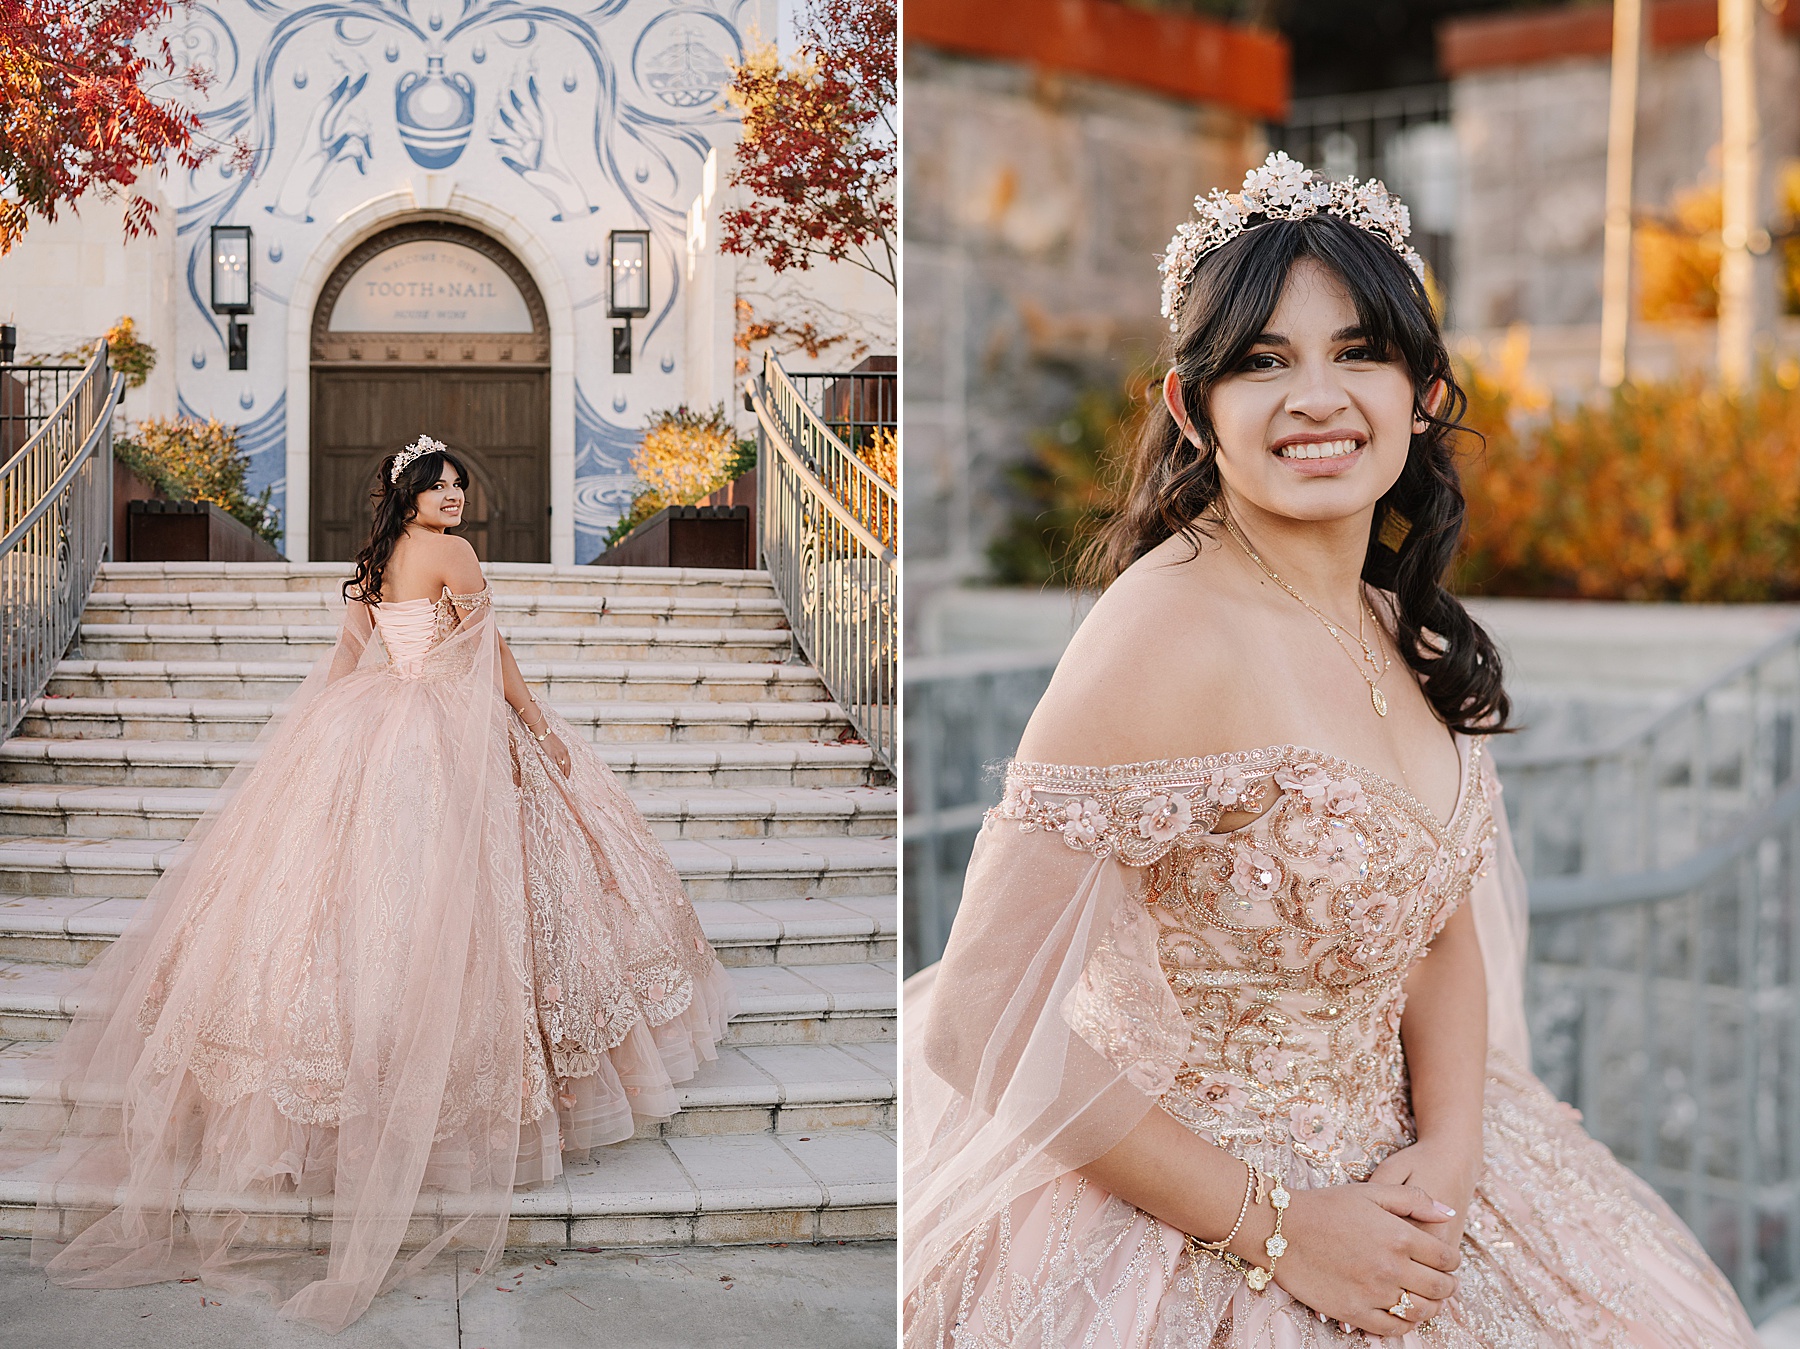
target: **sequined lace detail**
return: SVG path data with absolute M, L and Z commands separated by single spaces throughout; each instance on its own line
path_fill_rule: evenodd
M 1498 1051 L 1490 1060 L 1484 1115 L 1486 1167 L 1467 1216 L 1457 1293 L 1432 1320 L 1399 1342 L 1378 1340 L 1319 1317 L 1278 1286 L 1253 1296 L 1237 1273 L 1218 1260 L 1186 1257 L 1179 1233 L 1077 1176 L 1067 1175 L 1023 1197 L 960 1242 L 906 1302 L 906 1348 L 1007 1349 L 1077 1345 L 1132 1349 L 1345 1349 L 1397 1343 L 1400 1349 L 1542 1349 L 1589 1345 L 1604 1349 L 1724 1349 L 1754 1345 L 1729 1287 L 1690 1235 L 1674 1224 L 1661 1200 L 1580 1129 L 1577 1115 Z
M 527 1020 L 527 1060 L 531 1074 L 525 1094 L 525 1118 L 536 1119 L 549 1109 L 548 1086 L 596 1074 L 602 1061 L 639 1023 L 658 1028 L 689 1012 L 698 985 L 716 961 L 678 879 L 647 827 L 616 829 L 603 843 L 587 830 L 550 776 L 560 773 L 536 741 L 509 718 L 510 748 L 520 776 L 526 891 L 526 941 L 534 1012 Z M 668 915 L 662 925 L 634 922 L 634 910 L 652 906 Z
M 1399 1035 L 1405 977 L 1491 859 L 1494 833 L 1484 741 L 1474 740 L 1464 756 L 1457 805 L 1447 826 L 1402 787 L 1344 760 L 1293 745 L 1199 758 L 1102 768 L 1014 764 L 993 823 L 1058 832 L 1068 846 L 1139 869 L 1143 902 L 1158 928 L 1156 955 L 1191 1032 L 1184 1065 L 1160 1096 L 1162 1105 L 1196 1133 L 1306 1186 L 1364 1179 L 1384 1157 L 1414 1140 Z M 1147 1000 L 1094 1000 L 1117 1010 L 1109 1023 L 1087 1007 L 1070 1025 L 1128 1073 L 1144 1060 L 1137 1047 L 1149 1031 L 1134 1010 Z M 1211 832 L 1226 811 L 1263 811 L 1238 830 Z
M 538 1120 L 554 1108 L 554 1092 L 602 1070 L 602 1061 L 639 1025 L 658 1028 L 700 1012 L 695 989 L 716 970 L 716 959 L 666 852 L 595 754 L 575 754 L 569 781 L 515 717 L 507 716 L 490 771 L 510 779 L 524 884 L 520 902 L 483 913 L 471 941 L 491 944 L 495 955 L 472 952 L 470 959 L 504 960 L 526 999 L 523 1079 L 495 1072 L 491 1045 L 459 1059 L 440 1109 L 438 1138 L 447 1137 L 476 1111 Z M 198 884 L 197 900 L 160 952 L 136 1017 L 159 1075 L 188 1067 L 206 1097 L 224 1105 L 263 1091 L 283 1117 L 301 1124 L 334 1126 L 359 1107 L 352 1093 L 345 999 L 355 995 L 356 977 L 377 985 L 406 963 L 414 917 L 402 902 L 372 904 L 359 916 L 357 949 L 347 950 L 344 930 L 322 917 L 297 926 L 281 904 L 261 905 L 237 935 L 230 976 L 199 1002 L 170 1007 L 165 991 L 178 985 L 191 948 L 206 931 L 210 908 L 230 901 Z M 295 773 L 287 800 L 289 833 L 269 841 L 233 840 L 229 847 L 262 847 L 272 876 L 319 876 L 317 856 L 291 857 L 287 840 L 327 840 L 323 850 L 367 848 L 370 840 L 413 840 L 419 821 L 441 820 L 449 786 L 426 712 L 417 728 L 419 753 L 391 763 L 365 763 L 349 731 L 323 717 L 294 730 L 316 745 L 318 762 L 350 762 L 366 775 L 347 814 L 343 785 L 327 773 Z M 426 651 L 398 650 L 381 674 L 433 683 L 431 698 L 454 697 L 474 655 L 465 642 L 456 661 L 435 653 L 469 616 L 489 608 L 490 589 L 458 595 L 447 588 L 431 605 L 434 629 Z M 561 716 L 548 714 L 567 745 L 579 740 Z M 410 867 L 410 852 L 396 849 L 392 866 Z M 483 1008 L 467 1004 L 459 1014 L 479 1019 Z M 234 832 L 240 825 L 229 816 L 219 828 Z M 473 1030 L 458 1043 L 477 1045 Z M 409 894 L 397 878 L 391 893 Z
M 1146 1077 L 1143 1066 L 1171 1061 L 1168 1016 L 1142 986 L 1149 957 L 1102 936 L 1060 1012 L 1072 1029 L 1194 1132 L 1303 1188 L 1366 1178 L 1382 1158 L 1415 1140 L 1399 1028 L 1406 975 L 1494 859 L 1499 786 L 1481 740 L 1467 742 L 1458 802 L 1447 825 L 1401 787 L 1343 760 L 1295 745 L 1102 769 L 1013 763 L 1002 802 L 988 813 L 985 830 L 1053 831 L 1069 847 L 1133 870 L 1139 898 L 1155 926 L 1156 960 L 1186 1023 L 1187 1049 L 1172 1082 Z M 1073 1173 L 1019 1195 L 950 1249 L 905 1299 L 906 1348 L 1342 1349 L 1387 1342 L 1405 1349 L 1534 1349 L 1579 1345 L 1716 1349 L 1756 1342 L 1728 1285 L 1649 1187 L 1618 1164 L 1527 1071 L 1492 1052 L 1484 1108 L 1484 1172 L 1467 1215 L 1458 1294 L 1427 1324 L 1399 1341 L 1379 1341 L 1321 1318 L 1277 1286 L 1257 1295 L 1221 1260 L 1188 1257 L 1178 1232 Z M 1212 832 L 1225 813 L 1264 812 L 1238 830 Z

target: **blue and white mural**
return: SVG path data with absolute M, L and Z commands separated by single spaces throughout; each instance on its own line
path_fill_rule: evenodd
M 288 305 L 293 284 L 336 222 L 372 199 L 422 183 L 425 173 L 448 175 L 459 191 L 503 209 L 553 258 L 573 307 L 576 368 L 576 560 L 588 560 L 631 496 L 628 458 L 648 411 L 683 401 L 681 281 L 686 219 L 708 150 L 735 141 L 735 118 L 724 102 L 731 66 L 760 35 L 776 33 L 778 0 L 609 0 L 585 6 L 494 0 L 331 0 L 320 3 L 225 0 L 179 11 L 169 33 L 181 62 L 211 69 L 215 80 L 201 109 L 207 138 L 251 145 L 254 165 L 240 173 L 220 156 L 173 184 L 186 292 L 177 322 L 182 410 L 239 424 L 252 442 L 253 491 L 273 483 L 284 507 Z M 256 231 L 256 299 L 247 372 L 226 369 L 225 320 L 211 312 L 208 289 L 209 226 L 248 223 Z M 652 312 L 634 325 L 634 375 L 613 376 L 603 263 L 610 229 L 652 230 Z

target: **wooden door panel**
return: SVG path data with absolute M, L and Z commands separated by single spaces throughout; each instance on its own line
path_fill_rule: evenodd
M 313 374 L 312 555 L 316 560 L 348 560 L 366 539 L 371 517 L 369 497 L 381 459 L 425 433 L 443 441 L 469 465 L 470 477 L 464 524 L 455 532 L 467 538 L 483 560 L 548 562 L 549 442 L 548 372 L 449 370 L 317 370 Z
M 541 371 L 483 371 L 447 372 L 434 391 L 434 423 L 444 428 L 439 438 L 482 457 L 493 487 L 494 502 L 489 521 L 489 540 L 497 556 L 520 561 L 549 561 L 549 459 L 548 374 Z

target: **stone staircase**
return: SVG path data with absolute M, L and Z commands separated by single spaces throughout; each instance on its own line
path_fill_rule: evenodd
M 556 1185 L 515 1195 L 512 1244 L 612 1246 L 891 1238 L 895 1233 L 896 793 L 811 668 L 796 659 L 780 604 L 763 572 L 489 564 L 498 620 L 527 680 L 597 746 L 668 847 L 742 1003 L 716 1061 L 682 1089 L 683 1112 L 568 1172 Z M 102 569 L 71 656 L 0 752 L 0 1127 L 34 1086 L 37 1057 L 67 1026 L 76 970 L 116 937 L 259 727 L 335 639 L 342 564 L 110 563 Z M 270 1243 L 317 1244 L 330 1200 L 273 1200 L 254 1222 Z M 31 1231 L 35 1186 L 0 1180 L 0 1236 Z

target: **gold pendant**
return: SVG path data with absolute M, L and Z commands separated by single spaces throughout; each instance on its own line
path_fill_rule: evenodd
M 1387 702 L 1381 690 L 1377 687 L 1371 686 L 1372 703 L 1379 716 L 1385 717 L 1388 711 Z

